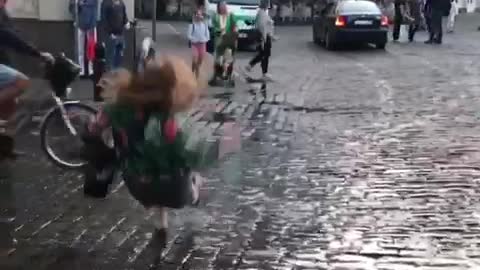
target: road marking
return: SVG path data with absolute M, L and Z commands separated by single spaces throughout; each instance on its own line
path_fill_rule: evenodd
M 126 236 L 119 241 L 116 246 L 117 248 L 122 246 L 131 236 L 137 232 L 138 228 L 138 226 L 133 226 L 133 228 L 128 232 L 127 232 Z
M 73 247 L 78 244 L 83 236 L 84 235 L 87 233 L 88 229 L 84 229 L 79 235 L 74 238 L 74 240 L 70 246 L 71 247 Z
M 88 251 L 88 252 L 92 252 L 95 248 L 97 246 L 104 241 L 107 237 L 109 235 L 117 228 L 126 220 L 126 217 L 123 217 L 115 224 L 105 233 L 101 235 L 101 236 L 96 242 Z
M 124 182 L 122 178 L 121 181 L 114 189 L 113 189 L 111 193 L 112 193 L 112 194 L 117 192 L 123 187 L 125 183 Z
M 152 233 L 146 233 L 145 236 L 146 238 L 144 242 L 143 242 L 138 246 L 134 248 L 134 253 L 133 255 L 129 257 L 128 262 L 131 263 L 135 262 L 139 255 L 143 252 L 150 242 L 152 238 Z
M 71 190 L 70 193 L 72 194 L 78 192 L 82 187 L 83 189 L 83 184 L 81 184 Z
M 43 224 L 35 231 L 31 234 L 31 237 L 33 237 L 35 236 L 41 231 L 47 227 L 52 223 L 58 220 L 62 217 L 63 217 L 63 213 L 60 214 L 56 216 L 52 219 Z

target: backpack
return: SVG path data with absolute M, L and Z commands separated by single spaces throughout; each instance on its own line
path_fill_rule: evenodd
M 171 144 L 177 135 L 176 124 L 170 117 L 155 113 L 144 112 L 143 120 L 136 120 L 120 130 L 112 128 L 115 150 L 109 149 L 98 136 L 93 136 L 85 132 L 82 137 L 86 146 L 84 158 L 89 162 L 84 171 L 84 195 L 102 199 L 108 194 L 109 186 L 113 183 L 115 172 L 120 168 L 125 168 L 126 162 L 129 157 L 137 155 L 144 155 L 143 151 L 148 148 L 155 150 L 154 146 L 164 140 Z M 133 197 L 146 207 L 159 205 L 174 208 L 181 208 L 192 202 L 191 185 L 191 170 L 185 166 L 178 166 L 178 162 L 173 162 L 175 153 L 167 153 L 171 169 L 175 168 L 172 174 L 162 178 L 158 177 L 150 182 L 143 182 L 142 177 L 129 175 L 127 171 L 123 171 L 123 176 L 126 186 Z M 153 162 L 147 157 L 143 156 L 148 164 Z M 126 145 L 138 145 L 141 147 L 122 147 Z

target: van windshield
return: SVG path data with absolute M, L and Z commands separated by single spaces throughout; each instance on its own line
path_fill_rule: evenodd
M 260 0 L 224 0 L 227 4 L 234 5 L 241 5 L 254 6 L 258 6 L 260 2 Z M 213 3 L 217 3 L 223 0 L 211 0 L 208 2 Z

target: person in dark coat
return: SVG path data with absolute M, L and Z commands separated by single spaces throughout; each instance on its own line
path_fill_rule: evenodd
M 407 5 L 407 10 L 410 17 L 409 20 L 408 38 L 411 43 L 412 41 L 413 43 L 415 34 L 418 30 L 422 21 L 421 6 L 421 0 L 408 0 Z
M 125 30 L 130 27 L 126 10 L 126 7 L 123 0 L 103 0 L 101 7 L 101 19 L 103 27 L 103 31 L 106 41 L 107 66 L 109 70 L 117 69 L 121 66 L 125 47 Z
M 426 28 L 427 26 L 427 31 L 429 34 L 429 39 L 424 43 L 432 43 L 432 37 L 433 33 L 432 29 L 431 18 L 432 13 L 431 6 L 431 2 L 430 0 L 426 0 L 423 8 L 423 12 L 425 20 Z
M 450 0 L 427 0 L 425 6 L 427 7 L 424 9 L 429 9 L 431 17 L 431 28 L 429 40 L 425 42 L 429 44 L 435 43 L 436 44 L 441 44 L 443 36 L 442 21 L 442 17 L 448 16 L 451 8 L 451 4 Z
M 394 17 L 393 36 L 393 41 L 398 41 L 400 33 L 400 28 L 404 21 L 403 14 L 402 10 L 405 9 L 406 4 L 405 0 L 395 0 L 394 3 Z

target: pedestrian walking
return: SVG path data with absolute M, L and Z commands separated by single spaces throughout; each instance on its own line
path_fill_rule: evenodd
M 247 72 L 250 72 L 255 65 L 261 62 L 261 66 L 264 81 L 273 79 L 268 75 L 269 61 L 271 55 L 272 41 L 274 38 L 274 23 L 273 19 L 269 16 L 268 12 L 268 8 L 269 0 L 262 0 L 259 7 L 260 8 L 257 14 L 256 19 L 256 28 L 258 32 L 259 45 L 257 47 L 257 54 L 249 63 L 245 68 Z
M 449 33 L 453 33 L 454 31 L 456 18 L 458 14 L 458 12 L 457 5 L 455 0 L 451 0 L 451 4 L 450 13 L 447 18 L 446 29 L 448 34 Z
M 426 0 L 426 6 L 430 7 L 431 13 L 431 30 L 429 39 L 425 42 L 431 44 L 433 43 L 436 44 L 441 44 L 443 40 L 443 32 L 442 21 L 443 17 L 445 17 L 449 15 L 451 7 L 451 3 L 450 0 Z
M 408 0 L 407 3 L 407 8 L 408 12 L 409 22 L 408 36 L 409 42 L 413 42 L 414 41 L 414 37 L 420 26 L 422 22 L 422 16 L 421 12 L 422 0 Z
M 406 8 L 406 0 L 395 0 L 394 3 L 394 16 L 393 37 L 393 41 L 397 42 L 400 36 L 401 25 L 404 24 L 405 18 L 404 19 L 404 15 Z
M 143 73 L 136 74 L 120 69 L 113 73 L 107 73 L 104 83 L 106 95 L 114 99 L 102 107 L 96 117 L 89 125 L 86 132 L 83 136 L 87 149 L 89 165 L 96 169 L 106 161 L 94 152 L 101 148 L 92 143 L 100 141 L 104 144 L 101 138 L 103 131 L 112 128 L 118 160 L 112 163 L 119 164 L 126 185 L 131 195 L 154 215 L 152 219 L 160 237 L 164 238 L 168 227 L 167 208 L 181 208 L 187 205 L 196 205 L 199 201 L 199 190 L 203 181 L 196 171 L 206 168 L 221 157 L 208 154 L 216 153 L 206 138 L 199 138 L 178 126 L 179 121 L 177 117 L 183 112 L 188 111 L 199 97 L 199 89 L 197 81 L 189 66 L 179 58 L 169 56 L 162 60 L 155 60 L 148 65 Z
M 97 41 L 97 31 L 98 5 L 98 0 L 70 0 L 69 6 L 69 10 L 72 16 L 76 19 L 75 24 L 75 29 L 77 37 L 77 59 L 76 59 L 81 68 L 80 76 L 89 76 L 93 74 L 94 47 Z
M 424 43 L 428 43 L 426 44 L 432 43 L 432 39 L 433 33 L 431 18 L 432 14 L 431 5 L 431 1 L 427 0 L 425 0 L 424 3 L 423 13 L 425 21 L 426 28 L 429 36 L 429 39 Z
M 106 57 L 108 70 L 116 69 L 121 66 L 123 58 L 125 46 L 125 40 L 124 33 L 126 29 L 129 29 L 128 17 L 126 11 L 126 7 L 123 0 L 103 0 L 101 8 L 102 23 L 103 25 L 106 42 Z
M 188 35 L 189 44 L 192 50 L 192 69 L 198 80 L 199 76 L 199 73 L 204 57 L 206 54 L 206 45 L 210 38 L 210 35 L 207 22 L 204 19 L 202 10 L 199 8 L 192 18 L 192 22 L 189 26 L 187 35 Z
M 233 81 L 233 68 L 234 66 L 238 40 L 238 34 L 235 15 L 231 12 L 228 9 L 227 3 L 223 0 L 217 3 L 217 13 L 213 18 L 213 30 L 215 34 L 213 36 L 215 44 L 215 53 L 214 74 L 209 84 L 213 86 L 217 84 L 218 79 Z

